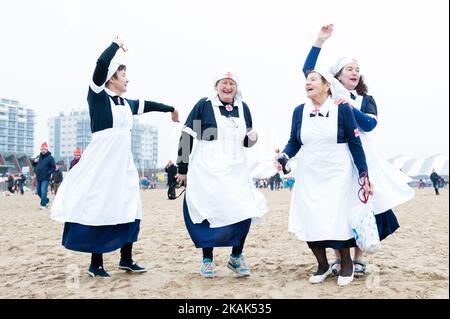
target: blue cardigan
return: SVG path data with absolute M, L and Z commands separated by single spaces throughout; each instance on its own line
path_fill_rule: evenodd
M 355 136 L 355 129 L 357 129 L 356 121 L 352 111 L 348 104 L 340 104 L 338 111 L 338 129 L 336 133 L 336 143 L 347 143 L 353 158 L 355 164 L 360 174 L 368 171 L 365 155 L 360 138 L 359 136 Z M 304 104 L 301 105 L 296 107 L 293 113 L 290 138 L 283 151 L 285 153 L 291 158 L 297 154 L 303 144 L 301 140 L 301 136 L 302 120 L 304 108 Z

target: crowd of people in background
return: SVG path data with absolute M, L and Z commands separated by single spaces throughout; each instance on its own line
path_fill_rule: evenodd
M 284 177 L 282 178 L 279 173 L 275 174 L 269 178 L 258 178 L 254 179 L 254 181 L 256 188 L 264 189 L 268 189 L 272 191 L 277 190 L 288 189 L 291 191 L 294 185 L 295 181 L 295 177 Z
M 30 190 L 35 191 L 35 176 L 31 176 L 30 174 L 18 173 L 14 174 L 10 172 L 0 176 L 0 191 L 6 196 L 5 191 L 10 194 L 24 194 L 25 190 Z M 268 189 L 272 191 L 287 189 L 292 190 L 295 182 L 295 177 L 281 177 L 276 174 L 268 178 L 255 178 L 254 181 L 256 188 L 263 189 Z M 140 177 L 140 186 L 142 190 L 166 188 L 167 174 L 161 182 L 152 172 L 151 176 L 144 176 Z M 52 176 L 50 181 L 49 188 L 51 194 L 56 194 L 55 189 L 55 181 L 60 184 L 65 173 L 59 167 Z M 417 186 L 418 189 L 423 189 L 433 187 L 433 183 L 430 178 L 419 178 L 419 179 L 411 183 L 411 186 Z M 437 189 L 448 189 L 448 180 L 441 176 L 440 175 L 436 182 Z
M 417 183 L 417 188 L 420 189 L 424 189 L 429 187 L 433 187 L 433 183 L 431 180 L 431 179 L 424 178 L 420 178 Z M 438 189 L 440 189 L 444 188 L 447 189 L 448 187 L 448 180 L 442 177 L 441 177 L 437 180 L 436 185 Z

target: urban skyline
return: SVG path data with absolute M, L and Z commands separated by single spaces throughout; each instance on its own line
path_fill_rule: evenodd
M 62 111 L 47 119 L 48 141 L 35 141 L 35 120 L 36 114 L 32 106 L 24 105 L 21 101 L 0 97 L 0 165 L 2 173 L 11 170 L 20 171 L 24 167 L 30 167 L 29 159 L 35 157 L 34 145 L 47 142 L 50 150 L 57 162 L 64 162 L 67 167 L 73 157 L 73 151 L 78 146 L 83 152 L 91 141 L 90 117 L 88 110 L 79 108 L 66 112 Z M 136 166 L 139 172 L 157 168 L 158 156 L 158 128 L 149 124 L 141 123 L 135 117 L 131 134 L 131 149 Z

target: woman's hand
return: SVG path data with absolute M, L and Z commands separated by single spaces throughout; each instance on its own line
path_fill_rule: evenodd
M 178 174 L 174 177 L 177 179 L 179 186 L 184 186 L 182 185 L 186 186 L 187 176 L 188 175 Z
M 248 132 L 247 135 L 250 141 L 251 140 L 253 142 L 257 141 L 258 137 L 258 135 L 256 131 L 252 130 Z
M 179 120 L 179 114 L 178 110 L 175 109 L 171 114 L 171 118 L 173 122 L 177 122 L 177 123 L 181 122 Z
M 283 166 L 279 163 L 278 159 L 280 155 L 280 152 L 278 148 L 275 150 L 276 155 L 273 162 L 275 167 L 278 170 L 276 171 L 281 171 L 283 170 Z M 283 153 L 287 160 L 289 160 L 289 156 L 287 154 Z
M 363 188 L 366 196 L 368 197 L 368 196 L 373 194 L 372 187 L 371 183 L 370 182 L 368 177 L 366 176 L 364 179 L 364 183 Z
M 122 39 L 117 36 L 113 39 L 113 42 L 117 44 L 119 47 L 120 48 L 125 52 L 129 51 L 128 50 Z
M 352 103 L 343 98 L 339 98 L 337 99 L 333 102 L 337 105 L 343 104 L 347 104 L 349 105 L 351 109 L 353 109 L 353 105 L 351 104 Z
M 330 37 L 333 31 L 333 24 L 330 24 L 322 26 L 317 37 L 315 44 L 316 47 L 321 47 L 326 40 Z

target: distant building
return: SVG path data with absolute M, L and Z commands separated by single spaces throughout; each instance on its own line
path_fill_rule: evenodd
M 68 164 L 73 157 L 73 150 L 78 146 L 83 152 L 91 140 L 90 118 L 88 110 L 81 110 L 77 111 L 73 111 L 68 114 L 60 113 L 59 115 L 52 117 L 48 120 L 49 134 L 49 148 L 54 156 L 56 161 L 63 161 Z M 132 142 L 131 140 L 132 151 L 136 166 L 140 171 L 156 168 L 158 156 L 158 132 L 156 127 L 146 124 L 139 123 L 138 119 L 134 119 L 132 134 Z
M 77 146 L 83 151 L 91 141 L 91 133 L 89 112 L 85 110 L 79 110 L 77 111 L 72 111 L 68 114 L 61 113 L 57 116 L 53 116 L 48 120 L 49 134 L 49 149 L 52 153 L 56 161 L 64 161 L 67 165 L 73 158 L 73 151 Z
M 33 156 L 34 134 L 35 114 L 34 110 L 18 101 L 4 98 L 0 98 L 0 174 L 9 171 L 19 171 L 23 166 L 30 166 L 29 157 Z
M 132 131 L 132 151 L 136 167 L 141 171 L 145 170 L 154 169 L 157 167 L 158 155 L 158 131 L 156 127 L 146 124 L 139 123 L 135 118 Z

